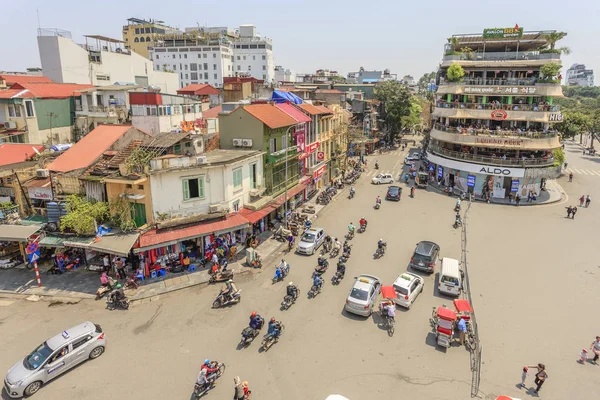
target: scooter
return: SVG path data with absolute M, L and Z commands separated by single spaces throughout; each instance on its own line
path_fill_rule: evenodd
M 387 245 L 385 244 L 380 248 L 378 247 L 374 256 L 375 259 L 379 259 L 380 258 L 385 254 L 385 250 Z
M 120 308 L 124 310 L 126 310 L 129 308 L 130 302 L 128 298 L 126 297 L 116 300 L 113 297 L 115 296 L 109 296 L 106 303 L 106 307 L 107 309 L 112 311 L 116 308 Z
M 244 329 L 241 334 L 242 336 L 241 340 L 239 345 L 242 347 L 246 347 L 247 346 L 257 337 L 260 332 L 260 331 L 264 325 L 264 318 L 260 317 L 260 320 L 259 327 L 256 329 L 249 326 Z
M 214 378 L 210 380 L 209 385 L 206 387 L 203 385 L 196 383 L 195 382 L 193 396 L 196 400 L 200 398 L 209 391 L 214 388 L 215 380 L 221 377 L 225 370 L 225 364 L 214 361 L 215 362 L 211 362 L 211 367 L 218 369 L 214 375 Z
M 354 236 L 354 231 L 352 230 L 347 233 L 346 238 L 348 240 L 352 240 Z
M 366 224 L 361 224 L 358 230 L 358 233 L 364 233 L 366 230 L 367 224 L 365 223 Z
M 318 261 L 318 265 L 319 266 L 315 267 L 314 273 L 320 275 L 321 275 L 326 272 L 327 269 L 329 264 L 327 259 L 323 258 L 319 258 Z
M 456 219 L 455 220 L 455 221 L 453 225 L 453 228 L 456 229 L 462 226 L 462 220 L 458 218 Z
M 229 270 L 225 269 L 217 272 L 211 275 L 209 279 L 209 283 L 213 283 L 226 281 L 232 279 L 234 275 L 234 270 Z
M 338 256 L 340 250 L 339 248 L 334 246 L 330 252 L 330 258 L 334 258 Z
M 298 288 L 296 288 L 296 294 L 295 296 L 289 295 L 284 296 L 284 298 L 281 304 L 281 306 L 282 310 L 287 310 L 293 304 L 294 304 L 299 295 L 300 292 Z
M 374 206 L 374 209 L 377 210 L 380 208 L 381 203 L 377 202 L 376 203 Z
M 274 344 L 278 341 L 278 337 L 275 337 L 269 334 L 265 335 L 261 344 L 263 351 L 267 351 Z M 277 322 L 279 326 L 279 337 L 283 334 L 284 330 L 284 326 L 281 322 Z
M 272 278 L 272 282 L 273 284 L 278 282 L 282 280 L 288 275 L 290 268 L 290 264 L 288 263 L 287 262 L 285 268 L 282 269 L 278 266 L 275 273 L 274 277 Z M 279 274 L 277 273 L 279 270 Z
M 218 297 L 215 300 L 212 305 L 213 308 L 217 308 L 231 304 L 235 304 L 240 302 L 241 300 L 241 290 L 236 291 L 231 297 L 226 297 L 224 293 L 223 292 L 219 293 Z
M 110 277 L 109 278 L 109 282 L 107 286 L 101 285 L 96 292 L 96 296 L 95 300 L 98 300 L 104 296 L 108 293 L 112 291 L 115 286 L 116 286 L 117 282 L 114 278 Z
M 308 297 L 311 298 L 313 298 L 317 296 L 321 291 L 322 286 L 313 285 L 308 293 Z

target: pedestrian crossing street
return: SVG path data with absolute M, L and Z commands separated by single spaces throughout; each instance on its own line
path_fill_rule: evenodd
M 583 169 L 573 168 L 569 168 L 565 170 L 568 172 L 566 173 L 572 173 L 575 175 L 581 175 L 596 176 L 600 176 L 600 170 Z

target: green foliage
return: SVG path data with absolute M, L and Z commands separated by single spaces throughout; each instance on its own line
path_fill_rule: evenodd
M 563 86 L 563 94 L 568 97 L 581 97 L 600 98 L 600 87 L 596 86 L 591 87 L 581 86 Z
M 421 115 L 423 108 L 423 101 L 419 98 L 415 96 L 411 96 L 410 101 L 410 114 L 401 118 L 403 128 L 410 129 L 414 131 L 418 130 L 421 126 Z
M 567 34 L 568 33 L 562 32 L 552 32 L 546 35 L 545 34 L 546 41 L 547 39 L 550 44 L 550 48 L 551 50 L 555 49 L 555 46 L 558 41 L 564 38 Z
M 561 52 L 560 50 L 556 49 L 542 49 L 538 52 L 540 52 L 540 54 L 545 54 L 549 53 L 560 54 Z
M 107 220 L 109 216 L 109 207 L 107 202 L 91 202 L 86 200 L 82 197 L 76 195 L 72 195 L 67 198 L 67 206 L 68 214 L 60 218 L 60 225 L 61 231 L 71 231 L 81 235 L 95 235 L 96 224 L 100 224 Z
M 559 83 L 558 74 L 559 76 L 562 66 L 561 64 L 553 63 L 544 64 L 540 69 L 540 70 L 543 77 L 539 78 L 537 82 L 548 83 Z
M 119 196 L 114 200 L 109 201 L 109 208 L 111 217 L 111 221 L 113 225 L 118 227 L 124 232 L 135 230 L 137 227 L 134 220 L 131 217 L 131 203 L 124 197 Z
M 0 202 L 0 210 L 10 209 L 11 208 L 15 207 L 15 203 L 14 205 L 13 203 L 9 201 L 7 202 Z
M 465 73 L 464 69 L 460 65 L 456 64 L 451 64 L 447 71 L 447 75 L 448 81 L 453 82 L 459 82 L 464 77 Z
M 458 37 L 449 37 L 447 40 L 449 44 L 451 44 L 453 49 L 459 48 L 458 47 L 460 42 L 459 41 Z
M 561 148 L 557 148 L 552 151 L 554 159 L 554 166 L 558 166 L 563 165 L 563 164 L 565 160 L 565 156 L 563 151 Z
M 449 51 L 445 52 L 445 55 L 448 56 L 456 55 L 460 55 L 462 54 L 461 52 L 452 50 L 453 51 Z
M 392 138 L 400 131 L 403 126 L 402 122 L 402 118 L 410 115 L 412 107 L 411 96 L 407 87 L 398 81 L 387 81 L 379 84 L 375 87 L 374 94 L 377 99 L 384 102 L 386 114 L 385 122 Z

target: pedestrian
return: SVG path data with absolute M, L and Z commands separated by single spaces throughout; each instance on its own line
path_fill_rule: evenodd
M 591 200 L 590 195 L 587 195 L 586 199 L 585 200 L 585 206 L 586 208 L 589 207 Z
M 125 269 L 125 263 L 123 259 L 122 258 L 118 258 L 116 262 L 117 271 L 117 275 L 120 279 L 124 279 L 126 278 Z
M 103 272 L 109 272 L 110 268 L 110 260 L 108 255 L 105 255 L 103 258 Z
M 526 384 L 525 384 L 528 373 L 528 368 L 526 365 L 524 368 L 523 366 L 521 378 L 521 382 L 520 386 L 524 388 L 525 386 L 526 388 Z
M 532 200 L 532 193 L 531 189 L 528 193 L 527 202 L 531 202 Z
M 571 218 L 572 211 L 572 207 L 570 206 L 568 207 L 566 207 L 567 213 L 567 218 Z
M 517 193 L 515 197 L 515 201 L 517 206 L 519 206 L 521 199 L 521 198 L 520 194 Z
M 459 333 L 459 340 L 461 345 L 464 345 L 467 327 L 466 329 L 466 322 L 464 318 L 459 318 L 459 321 L 457 325 Z
M 244 398 L 244 392 L 242 384 L 238 375 L 234 379 L 235 390 L 234 393 L 234 400 L 243 400 Z
M 219 264 L 219 260 L 216 250 L 213 254 L 211 259 L 213 263 L 213 266 L 216 265 L 218 266 Z
M 245 400 L 249 400 L 251 395 L 251 391 L 249 389 L 247 380 L 246 382 L 245 380 L 242 384 L 244 394 L 244 398 Z
M 564 168 L 567 169 L 568 165 L 568 162 L 565 162 L 564 164 Z
M 596 336 L 596 340 L 591 343 L 590 348 L 594 353 L 594 357 L 592 361 L 592 363 L 597 364 L 597 362 L 600 357 L 600 336 Z
M 534 381 L 536 385 L 535 393 L 538 393 L 546 379 L 548 378 L 548 375 L 545 370 L 545 365 L 541 363 L 538 364 L 533 366 L 528 366 L 528 368 L 537 368 L 538 372 L 535 375 L 535 381 Z
M 584 348 L 581 353 L 580 356 L 580 363 L 584 365 L 585 365 L 586 361 L 587 361 L 588 355 L 587 350 Z
M 583 207 L 585 201 L 585 197 L 583 194 L 579 199 L 580 203 L 580 207 Z
M 572 171 L 569 175 L 569 182 L 572 182 L 573 178 L 573 175 Z
M 571 217 L 573 220 L 577 211 L 577 207 L 575 206 L 573 206 L 572 209 L 572 217 Z

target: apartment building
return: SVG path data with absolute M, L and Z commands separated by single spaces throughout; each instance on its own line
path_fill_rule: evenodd
M 126 20 L 128 25 L 124 25 L 122 31 L 122 37 L 126 49 L 133 51 L 145 58 L 149 58 L 149 48 L 154 47 L 161 35 L 178 32 L 177 30 L 164 24 L 164 21 L 148 20 L 144 20 L 136 18 L 130 18 Z

